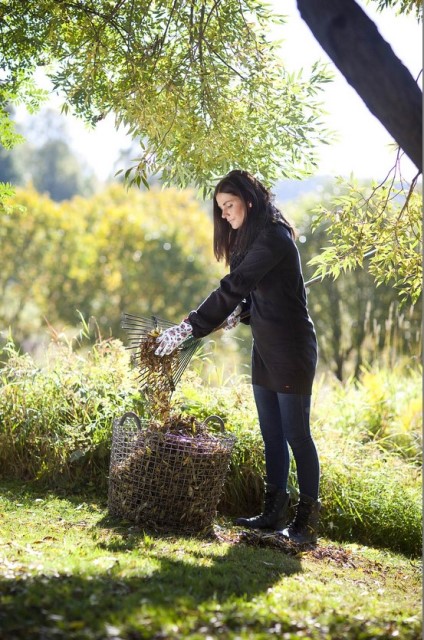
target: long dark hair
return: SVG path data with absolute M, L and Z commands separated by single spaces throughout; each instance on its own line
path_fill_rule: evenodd
M 219 262 L 223 257 L 228 265 L 231 257 L 236 254 L 243 255 L 248 249 L 260 230 L 270 222 L 283 224 L 289 231 L 294 240 L 295 234 L 294 229 L 272 202 L 274 196 L 260 181 L 246 171 L 242 170 L 233 170 L 220 180 L 215 188 L 213 200 L 214 238 L 213 244 L 215 256 Z M 217 203 L 216 196 L 221 193 L 226 193 L 239 197 L 244 203 L 248 212 L 242 225 L 238 230 L 234 230 L 222 216 L 222 212 Z

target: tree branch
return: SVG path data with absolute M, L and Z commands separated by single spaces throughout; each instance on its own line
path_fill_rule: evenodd
M 322 47 L 371 111 L 410 158 L 421 172 L 422 167 L 422 92 L 409 71 L 397 57 L 388 43 L 382 38 L 375 25 L 354 0 L 296 0 L 300 14 Z

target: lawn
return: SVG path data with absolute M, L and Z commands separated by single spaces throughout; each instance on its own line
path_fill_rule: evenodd
M 218 518 L 211 533 L 203 537 L 191 537 L 161 532 L 145 531 L 129 522 L 115 519 L 108 515 L 105 495 L 93 489 L 81 494 L 42 489 L 35 484 L 3 481 L 1 485 L 0 510 L 0 640 L 100 639 L 123 640 L 188 638 L 192 639 L 225 638 L 238 639 L 301 638 L 337 640 L 387 638 L 413 639 L 421 637 L 421 573 L 418 561 L 381 549 L 320 539 L 316 547 L 307 549 L 283 548 L 275 535 L 245 535 L 227 520 Z

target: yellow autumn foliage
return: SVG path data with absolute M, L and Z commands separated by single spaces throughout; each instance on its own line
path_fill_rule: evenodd
M 157 314 L 172 321 L 178 321 L 199 304 L 217 284 L 225 271 L 214 259 L 212 249 L 212 224 L 210 214 L 199 204 L 192 191 L 171 189 L 142 192 L 116 184 L 90 198 L 77 197 L 58 204 L 31 188 L 17 191 L 14 201 L 23 209 L 2 216 L 0 270 L 0 285 L 3 295 L 0 304 L 1 328 L 11 327 L 16 339 L 23 340 L 41 328 L 45 318 L 52 325 L 75 326 L 79 321 L 79 312 L 85 317 L 94 315 L 103 333 L 119 334 L 120 320 L 123 311 L 141 315 Z

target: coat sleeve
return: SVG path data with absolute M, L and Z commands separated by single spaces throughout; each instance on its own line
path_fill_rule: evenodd
M 249 299 L 249 295 L 266 273 L 272 269 L 283 257 L 284 248 L 280 242 L 269 233 L 261 232 L 247 253 L 245 257 L 238 267 L 220 281 L 220 286 L 211 293 L 198 308 L 189 314 L 189 320 L 192 325 L 194 337 L 199 338 L 208 334 L 221 325 L 234 309 L 245 299 Z

